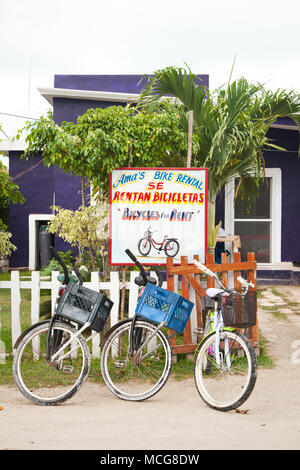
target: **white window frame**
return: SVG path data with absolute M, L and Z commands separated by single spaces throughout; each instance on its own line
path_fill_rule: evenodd
M 37 270 L 39 267 L 38 259 L 39 261 L 38 244 L 38 240 L 39 240 L 38 236 L 39 221 L 49 221 L 55 216 L 52 214 L 29 214 L 28 220 L 29 226 L 29 270 Z
M 282 207 L 282 176 L 280 168 L 265 168 L 265 176 L 272 179 L 270 199 L 270 219 L 265 220 L 271 222 L 270 233 L 270 239 L 271 255 L 269 263 L 258 263 L 258 266 L 269 266 L 281 263 L 281 229 Z M 225 186 L 225 231 L 229 234 L 234 234 L 234 221 L 242 220 L 233 218 L 235 214 L 234 209 L 234 191 L 235 177 Z M 263 221 L 260 219 L 251 219 L 252 222 L 259 221 Z

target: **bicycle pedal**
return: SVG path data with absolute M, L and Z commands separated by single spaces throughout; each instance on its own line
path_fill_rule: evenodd
M 115 367 L 120 368 L 124 368 L 126 365 L 126 363 L 127 362 L 118 360 L 114 362 Z
M 62 368 L 63 372 L 68 373 L 72 373 L 74 371 L 74 367 L 70 365 L 64 365 Z

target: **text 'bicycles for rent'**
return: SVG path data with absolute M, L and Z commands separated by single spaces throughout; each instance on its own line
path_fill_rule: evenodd
M 169 340 L 174 334 L 183 333 L 194 304 L 176 293 L 163 289 L 160 275 L 158 287 L 155 279 L 147 276 L 143 267 L 129 250 L 125 251 L 141 271 L 135 282 L 143 289 L 133 317 L 125 320 L 114 327 L 105 338 L 101 359 L 101 369 L 104 381 L 110 390 L 118 397 L 125 400 L 136 401 L 146 400 L 156 394 L 167 382 L 172 366 L 172 352 Z M 208 314 L 202 340 L 197 348 L 194 370 L 195 383 L 200 396 L 210 407 L 222 411 L 228 411 L 238 407 L 248 399 L 255 385 L 257 372 L 256 356 L 250 342 L 235 328 L 245 328 L 256 324 L 256 293 L 247 291 L 251 284 L 239 277 L 242 287 L 241 292 L 226 288 L 214 273 L 201 264 L 195 261 L 196 266 L 207 275 L 214 277 L 220 286 L 220 289 L 207 289 L 207 295 L 214 300 L 214 309 Z M 169 329 L 174 332 L 167 337 Z

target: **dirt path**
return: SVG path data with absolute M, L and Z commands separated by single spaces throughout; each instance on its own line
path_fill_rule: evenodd
M 81 391 L 70 401 L 59 407 L 39 407 L 30 403 L 14 388 L 0 386 L 0 404 L 3 408 L 0 412 L 0 449 L 44 449 L 131 450 L 135 449 L 148 450 L 174 449 L 178 450 L 225 449 L 300 449 L 300 309 L 295 302 L 300 302 L 300 287 L 277 287 L 283 296 L 274 296 L 270 289 L 264 291 L 264 296 L 259 302 L 266 307 L 277 305 L 276 313 L 285 310 L 284 317 L 275 317 L 273 313 L 259 308 L 259 325 L 263 335 L 269 339 L 269 350 L 276 362 L 276 367 L 270 370 L 260 369 L 254 392 L 240 410 L 249 410 L 245 415 L 234 411 L 223 413 L 212 410 L 204 404 L 197 393 L 192 379 L 178 382 L 170 379 L 161 392 L 151 399 L 142 403 L 132 403 L 119 400 L 112 395 L 106 387 L 87 382 Z

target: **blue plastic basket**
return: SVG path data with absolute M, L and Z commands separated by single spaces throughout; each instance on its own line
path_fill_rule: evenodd
M 192 311 L 194 304 L 180 295 L 167 290 L 152 284 L 148 283 L 145 288 L 136 308 L 136 314 L 137 314 L 158 324 L 165 320 L 167 328 L 179 333 L 183 333 L 184 329 Z

